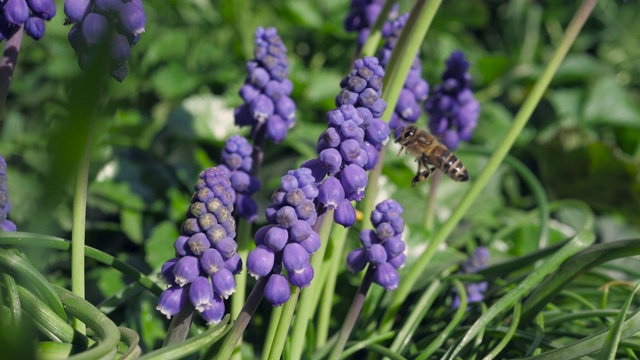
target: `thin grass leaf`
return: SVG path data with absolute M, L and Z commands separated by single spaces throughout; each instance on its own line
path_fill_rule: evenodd
M 121 337 L 121 344 L 125 345 L 124 351 L 122 353 L 119 360 L 130 360 L 137 359 L 141 353 L 141 349 L 139 345 L 140 337 L 138 333 L 131 329 L 124 327 L 118 327 Z
M 515 306 L 513 315 L 511 319 L 512 322 L 509 330 L 498 344 L 498 345 L 493 348 L 491 352 L 484 357 L 483 360 L 491 360 L 497 357 L 500 353 L 506 347 L 513 337 L 519 324 L 521 312 L 521 305 L 518 301 Z
M 621 309 L 615 321 L 607 335 L 606 341 L 600 354 L 600 360 L 613 360 L 615 359 L 618 346 L 621 339 L 622 326 L 624 323 L 625 317 L 628 311 L 632 301 L 636 293 L 640 288 L 640 281 L 634 288 L 632 293 L 631 293 Z

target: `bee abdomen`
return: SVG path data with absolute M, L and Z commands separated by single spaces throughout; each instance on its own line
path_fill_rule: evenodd
M 463 182 L 468 180 L 468 175 L 467 171 L 465 167 L 457 157 L 450 151 L 444 147 L 440 147 L 434 152 L 433 163 L 437 167 L 454 180 Z

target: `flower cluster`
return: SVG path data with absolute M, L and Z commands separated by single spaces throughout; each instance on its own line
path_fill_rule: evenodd
M 318 157 L 305 162 L 301 165 L 311 169 L 317 182 L 320 183 L 318 201 L 329 209 L 335 209 L 334 221 L 346 227 L 351 226 L 357 218 L 351 201 L 361 201 L 368 181 L 366 171 L 374 168 L 378 160 L 378 153 L 383 143 L 388 140 L 390 126 L 379 118 L 386 109 L 386 103 L 381 97 L 382 80 L 384 71 L 376 57 L 366 57 L 355 61 L 353 70 L 341 82 L 342 90 L 335 100 L 337 108 L 327 113 L 328 128 L 320 135 L 317 145 Z M 322 181 L 326 175 L 330 176 Z
M 3 156 L 0 155 L 0 229 L 3 231 L 12 232 L 16 231 L 16 225 L 11 221 L 6 218 L 11 209 L 11 204 L 9 199 L 8 190 L 6 183 L 6 171 L 7 169 L 6 162 Z
M 64 10 L 67 22 L 76 24 L 69 30 L 68 39 L 78 58 L 79 66 L 84 70 L 90 67 L 101 55 L 101 48 L 106 45 L 111 76 L 119 82 L 123 81 L 127 74 L 127 67 L 126 62 L 131 54 L 131 47 L 137 43 L 145 29 L 146 15 L 143 6 L 142 0 L 66 0 L 64 4 Z
M 248 74 L 245 83 L 241 88 L 239 93 L 245 103 L 235 109 L 235 121 L 237 126 L 252 126 L 252 136 L 256 137 L 264 134 L 275 143 L 279 143 L 286 137 L 288 130 L 294 126 L 296 106 L 289 96 L 293 89 L 293 84 L 288 78 L 288 62 L 286 56 L 287 50 L 275 28 L 265 28 L 259 27 L 255 33 L 255 41 L 254 60 L 248 62 L 247 67 Z
M 0 3 L 0 41 L 9 37 L 13 31 L 23 25 L 26 33 L 34 39 L 39 40 L 44 35 L 45 29 L 45 20 L 50 20 L 55 16 L 56 12 L 55 4 L 53 0 L 2 0 Z
M 388 290 L 392 290 L 398 287 L 399 277 L 397 270 L 404 265 L 406 258 L 404 253 L 406 246 L 402 238 L 402 233 L 404 229 L 404 221 L 401 216 L 403 209 L 395 200 L 389 199 L 378 204 L 371 215 L 371 221 L 375 230 L 369 229 L 361 231 L 360 236 L 362 247 L 352 250 L 347 257 L 347 269 L 353 272 L 360 272 L 369 262 L 374 269 L 373 281 Z
M 489 252 L 486 247 L 478 246 L 470 256 L 460 267 L 459 273 L 468 274 L 477 272 L 487 267 L 489 260 Z M 468 303 L 481 302 L 484 298 L 484 292 L 486 292 L 488 285 L 487 281 L 481 281 L 483 282 L 465 284 L 465 288 L 467 293 L 467 299 Z M 454 295 L 452 305 L 454 309 L 460 307 L 460 301 L 459 297 L 454 290 Z
M 225 310 L 223 299 L 235 292 L 236 285 L 234 275 L 242 270 L 242 261 L 237 253 L 237 244 L 235 240 L 235 221 L 232 215 L 235 194 L 225 171 L 214 167 L 203 171 L 199 176 L 187 215 L 187 219 L 181 227 L 181 236 L 174 242 L 175 258 L 168 260 L 162 267 L 161 276 L 170 286 L 160 296 L 157 309 L 169 318 L 178 313 L 188 300 L 209 324 L 218 323 L 223 317 Z
M 257 204 L 251 197 L 260 187 L 260 181 L 255 177 L 250 175 L 253 162 L 252 156 L 253 148 L 244 137 L 237 135 L 233 135 L 228 139 L 222 152 L 222 164 L 218 167 L 228 172 L 227 175 L 236 194 L 235 208 L 239 216 L 244 218 L 251 222 L 257 218 Z
M 315 253 L 320 247 L 320 237 L 312 228 L 316 221 L 317 215 L 314 200 L 318 195 L 318 189 L 311 171 L 305 167 L 295 170 L 290 170 L 281 180 L 281 187 L 272 195 L 272 204 L 264 211 L 269 224 L 262 227 L 256 232 L 255 237 L 256 248 L 249 253 L 247 260 L 247 269 L 249 274 L 257 278 L 268 277 L 265 287 L 264 296 L 273 306 L 279 306 L 288 301 L 290 296 L 289 284 L 302 288 L 308 286 L 313 278 L 314 272 L 309 262 L 311 254 Z M 281 274 L 283 266 L 288 276 Z
M 443 135 L 443 143 L 449 148 L 454 150 L 458 147 L 461 140 L 469 141 L 476 126 L 480 110 L 479 102 L 474 97 L 471 88 L 471 77 L 468 71 L 469 65 L 461 51 L 455 51 L 446 62 L 446 69 L 442 76 L 442 84 L 434 87 L 431 97 L 425 103 L 425 109 L 429 116 L 429 127 L 432 134 Z
M 358 32 L 358 39 L 357 37 L 358 48 L 362 47 L 370 35 L 371 28 L 375 23 L 385 3 L 385 0 L 351 0 L 350 5 L 350 11 L 344 21 L 344 29 L 350 32 Z M 397 14 L 398 4 L 395 3 L 389 15 L 390 19 L 396 18 Z M 383 26 L 383 29 L 388 26 L 388 23 Z
M 427 99 L 429 91 L 429 85 L 422 77 L 422 67 L 419 55 L 418 53 L 413 62 L 410 70 L 399 96 L 394 113 L 393 113 L 389 123 L 389 128 L 396 132 L 396 137 L 399 131 L 407 126 L 407 123 L 416 123 L 422 112 L 420 103 Z M 390 59 L 392 52 L 396 45 L 398 38 L 408 19 L 410 13 L 405 13 L 392 22 L 389 22 L 389 26 L 382 29 L 382 34 L 385 41 L 384 45 L 380 50 L 378 56 L 383 67 L 386 67 Z

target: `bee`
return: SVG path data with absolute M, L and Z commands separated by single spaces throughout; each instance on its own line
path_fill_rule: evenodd
M 394 141 L 402 146 L 397 155 L 398 157 L 403 149 L 408 153 L 415 157 L 418 164 L 418 169 L 416 174 L 412 181 L 412 186 L 421 181 L 427 180 L 432 173 L 438 168 L 454 180 L 463 182 L 469 179 L 467 171 L 465 167 L 461 162 L 446 146 L 439 142 L 435 136 L 424 130 L 420 130 L 414 126 L 409 126 L 401 130 L 400 136 Z

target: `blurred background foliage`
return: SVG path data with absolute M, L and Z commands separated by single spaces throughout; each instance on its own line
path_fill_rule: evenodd
M 252 56 L 254 31 L 257 26 L 275 26 L 288 49 L 297 110 L 297 125 L 282 144 L 268 144 L 262 175 L 263 189 L 255 196 L 263 210 L 283 173 L 314 155 L 317 137 L 325 127 L 324 118 L 355 55 L 355 35 L 344 32 L 341 24 L 350 7 L 347 0 L 309 1 L 288 0 L 248 1 L 169 0 L 144 2 L 148 19 L 146 32 L 132 52 L 128 76 L 121 85 L 109 79 L 102 101 L 89 183 L 87 243 L 150 273 L 173 254 L 172 244 L 183 219 L 198 171 L 218 163 L 221 147 L 228 136 L 241 131 L 233 125 L 233 108 L 242 102 L 237 93 L 246 75 L 244 65 Z M 640 105 L 640 8 L 635 0 L 627 2 L 601 0 L 511 153 L 526 164 L 540 179 L 550 199 L 580 199 L 596 210 L 599 242 L 640 236 Z M 456 48 L 466 52 L 482 112 L 471 146 L 463 144 L 460 156 L 474 178 L 487 159 L 473 148 L 493 149 L 500 140 L 580 2 L 490 1 L 444 1 L 422 46 L 423 74 L 432 86 L 438 83 L 446 59 Z M 10 216 L 21 231 L 39 232 L 69 238 L 72 178 L 56 169 L 52 158 L 56 142 L 74 138 L 74 129 L 63 127 L 73 105 L 69 103 L 71 89 L 78 84 L 81 73 L 66 38 L 69 27 L 63 25 L 62 0 L 58 0 L 58 14 L 47 26 L 45 37 L 38 42 L 25 38 L 12 84 L 0 136 L 0 150 L 9 164 L 8 181 L 13 208 Z M 531 192 L 511 167 L 503 166 L 450 239 L 451 246 L 463 251 L 478 244 L 490 245 L 497 258 L 523 254 L 535 249 L 539 224 L 527 213 L 535 207 Z M 395 146 L 387 153 L 382 194 L 395 198 L 405 207 L 409 233 L 409 262 L 422 252 L 430 233 L 424 226 L 424 201 L 430 185 L 409 186 L 415 166 L 411 158 L 395 157 Z M 110 305 L 102 307 L 117 321 L 140 332 L 145 347 L 158 347 L 167 325 L 155 309 L 156 299 L 147 294 L 123 298 L 127 306 Z M 116 272 L 89 262 L 87 297 L 94 305 L 117 293 L 130 281 Z M 442 179 L 437 196 L 436 226 L 447 218 L 467 186 Z M 68 254 L 46 252 L 37 263 L 53 282 L 64 284 L 69 279 Z M 572 214 L 565 210 L 551 222 L 551 242 L 566 238 Z M 267 308 L 263 306 L 249 331 L 262 331 Z M 65 180 L 62 186 L 52 186 L 51 175 Z M 451 250 L 453 262 L 464 258 L 460 252 Z M 348 287 L 335 296 L 351 298 Z M 403 1 L 400 12 L 406 11 L 411 2 Z M 499 231 L 517 223 L 516 231 Z M 435 261 L 431 268 L 447 267 Z M 426 128 L 425 118 L 418 122 Z

